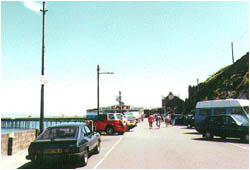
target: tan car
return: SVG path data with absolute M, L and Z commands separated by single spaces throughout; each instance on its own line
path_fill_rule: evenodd
M 129 130 L 137 126 L 137 124 L 136 117 L 132 116 L 127 116 L 127 124 L 128 130 Z

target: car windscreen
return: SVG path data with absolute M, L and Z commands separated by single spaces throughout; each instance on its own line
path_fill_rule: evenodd
M 131 112 L 125 112 L 124 115 L 128 116 L 132 116 L 134 114 Z
M 129 120 L 136 119 L 134 116 L 128 116 L 127 119 Z
M 122 120 L 122 115 L 120 114 L 116 114 L 116 118 L 120 120 Z
M 241 124 L 248 123 L 249 121 L 245 116 L 239 115 L 232 115 L 232 116 L 235 120 Z
M 249 116 L 249 106 L 244 106 L 243 109 Z
M 79 128 L 77 127 L 51 127 L 47 128 L 41 135 L 39 135 L 37 139 L 39 140 L 48 139 L 60 139 L 75 138 L 77 137 L 78 131 Z

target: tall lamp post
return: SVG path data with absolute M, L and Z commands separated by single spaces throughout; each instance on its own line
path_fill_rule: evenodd
M 119 99 L 120 111 L 122 114 L 122 98 L 121 94 L 122 94 L 120 90 L 119 92 Z
M 167 96 L 169 100 L 170 101 L 174 99 L 174 95 L 171 93 L 170 92 L 168 96 Z M 172 110 L 172 106 L 170 104 L 170 110 Z
M 162 105 L 163 113 L 164 117 L 166 114 L 165 101 L 165 99 L 163 95 L 162 97 Z
M 97 67 L 97 114 L 99 117 L 99 111 L 100 113 L 99 106 L 99 75 L 102 74 L 115 74 L 112 72 L 100 72 L 100 68 L 98 64 Z
M 42 133 L 44 129 L 44 86 L 47 82 L 47 81 L 44 75 L 44 59 L 45 47 L 44 43 L 45 39 L 45 15 L 48 10 L 46 9 L 45 8 L 45 2 L 43 2 L 43 9 L 39 10 L 43 13 L 43 24 L 42 41 L 42 62 L 41 79 L 41 96 L 40 113 L 40 133 Z

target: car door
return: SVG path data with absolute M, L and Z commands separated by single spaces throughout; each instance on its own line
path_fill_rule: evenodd
M 95 135 L 93 135 L 93 134 L 89 128 L 88 126 L 84 126 L 84 128 L 86 132 L 85 136 L 87 139 L 89 144 L 89 148 L 90 150 L 94 149 L 95 145 L 95 143 L 94 139 Z
M 214 123 L 214 127 L 212 127 L 213 131 L 211 132 L 216 136 L 220 136 L 220 135 L 222 132 L 222 125 L 223 127 L 222 121 L 222 117 L 220 116 L 215 116 L 217 117 L 213 117 L 215 118 Z
M 224 118 L 225 126 L 225 131 L 226 137 L 237 137 L 238 133 L 239 133 L 238 130 L 236 122 L 229 116 L 227 116 Z
M 228 116 L 223 116 L 221 120 L 222 121 L 220 130 L 219 135 L 219 136 L 224 137 L 229 137 L 230 135 L 230 127 L 231 129 L 230 117 Z
M 81 152 L 83 152 L 88 145 L 89 142 L 89 138 L 86 137 L 86 132 L 83 126 L 80 128 L 80 135 L 79 136 L 81 137 L 78 138 L 79 142 L 79 147 Z
M 104 130 L 105 130 L 106 126 L 105 117 L 107 116 L 105 114 L 103 115 L 99 115 L 97 120 L 96 121 L 95 126 L 96 124 L 96 130 L 101 130 L 99 131 Z

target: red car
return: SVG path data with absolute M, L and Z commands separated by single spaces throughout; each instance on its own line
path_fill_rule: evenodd
M 97 118 L 92 121 L 94 121 L 93 124 L 95 128 L 95 130 L 100 132 L 104 131 L 109 135 L 111 135 L 115 133 L 116 132 L 121 135 L 125 133 L 127 130 L 127 126 L 125 121 L 123 121 L 122 114 L 118 113 L 105 113 L 107 114 L 102 114 L 96 117 Z

